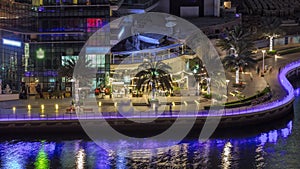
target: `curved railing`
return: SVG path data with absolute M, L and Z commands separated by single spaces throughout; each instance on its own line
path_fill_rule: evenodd
M 160 114 L 155 115 L 147 113 L 141 113 L 134 115 L 130 116 L 130 118 L 138 118 L 143 119 L 161 117 L 172 117 L 177 118 L 192 117 L 223 116 L 247 115 L 270 111 L 281 107 L 291 103 L 294 98 L 294 88 L 288 80 L 286 76 L 292 71 L 300 66 L 300 60 L 289 64 L 282 68 L 278 75 L 278 79 L 283 88 L 286 92 L 286 96 L 277 100 L 267 103 L 250 107 L 245 107 L 237 109 L 225 109 L 225 111 L 222 110 L 210 111 L 191 112 L 183 112 L 173 111 L 171 116 L 168 111 L 164 113 L 168 115 Z M 125 117 L 115 112 L 81 112 L 70 114 L 64 114 L 57 116 L 50 114 L 45 114 L 44 116 L 40 116 L 40 114 L 31 114 L 31 116 L 27 116 L 23 114 L 22 115 L 14 114 L 5 114 L 5 110 L 1 110 L 0 117 L 0 121 L 26 121 L 49 120 L 66 120 L 89 119 L 113 119 L 120 118 L 120 119 L 128 117 L 128 116 Z

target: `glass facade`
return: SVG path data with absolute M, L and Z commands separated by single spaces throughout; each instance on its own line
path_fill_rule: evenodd
M 49 87 L 54 86 L 57 81 L 61 83 L 62 91 L 68 82 L 64 81 L 65 77 L 59 77 L 58 68 L 64 64 L 62 60 L 70 58 L 78 57 L 84 44 L 93 33 L 109 22 L 111 12 L 109 0 L 18 0 L 13 1 L 6 0 L 0 0 L 0 36 L 1 40 L 0 45 L 1 57 L 0 61 L 1 69 L 0 78 L 2 81 L 2 86 L 9 84 L 13 90 L 19 90 L 21 82 L 30 83 L 39 83 L 44 90 L 47 90 Z M 99 69 L 97 77 L 102 78 L 109 70 L 109 55 L 101 54 L 94 55 L 89 53 L 86 58 L 92 60 L 92 66 Z M 20 46 L 11 44 L 3 43 L 3 39 L 10 40 L 4 42 L 20 42 Z M 100 81 L 98 78 L 94 81 Z

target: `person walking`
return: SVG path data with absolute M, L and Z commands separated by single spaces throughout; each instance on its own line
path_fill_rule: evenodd
M 172 115 L 172 103 L 170 103 L 169 106 L 169 110 L 171 117 Z

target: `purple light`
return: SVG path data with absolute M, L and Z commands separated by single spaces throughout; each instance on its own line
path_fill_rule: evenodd
M 40 6 L 38 9 L 39 13 L 40 12 L 44 11 L 44 7 Z
M 285 129 L 281 129 L 282 136 L 285 138 L 289 136 L 288 135 L 290 134 L 290 132 L 288 128 L 283 128 Z
M 286 74 L 300 66 L 300 61 L 296 61 L 284 67 L 278 75 L 278 79 L 282 86 L 286 91 L 286 95 L 283 99 L 273 101 L 273 102 L 250 107 L 226 110 L 226 115 L 222 112 L 224 110 L 214 111 L 210 110 L 209 112 L 204 110 L 196 114 L 191 112 L 187 114 L 183 115 L 184 114 L 177 114 L 174 110 L 173 115 L 161 115 L 158 117 L 169 118 L 195 118 L 195 116 L 199 117 L 216 116 L 223 116 L 221 115 L 227 116 L 246 114 L 251 114 L 270 110 L 275 109 L 281 105 L 284 105 L 290 102 L 294 99 L 294 89 L 286 77 Z M 91 114 L 90 116 L 86 115 L 85 116 L 59 117 L 36 118 L 32 118 L 30 117 L 26 118 L 22 117 L 18 118 L 10 117 L 6 119 L 1 117 L 0 121 L 18 121 L 39 120 L 43 119 L 46 120 L 68 120 L 85 119 L 89 120 L 90 119 L 96 119 L 100 120 L 109 119 L 125 119 L 125 117 L 119 116 L 104 116 L 99 113 L 100 115 L 96 116 L 97 111 L 95 114 Z M 157 116 L 153 115 L 146 115 L 141 118 L 157 118 Z M 139 119 L 142 117 L 139 115 L 135 115 L 130 118 L 135 118 Z M 290 132 L 292 124 L 290 121 L 289 127 Z M 111 114 L 116 114 L 112 112 Z M 28 75 L 28 72 L 25 73 Z
M 300 88 L 297 88 L 295 91 L 295 96 L 299 96 L 300 94 Z
M 277 130 L 273 130 L 275 131 L 270 131 L 268 134 L 268 136 L 269 142 L 274 143 L 276 143 L 278 138 L 278 135 Z
M 266 133 L 263 133 L 259 138 L 259 140 L 261 144 L 262 145 L 263 145 L 267 142 L 268 138 Z

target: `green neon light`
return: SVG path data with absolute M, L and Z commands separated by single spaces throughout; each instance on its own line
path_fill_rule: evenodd
M 40 47 L 36 52 L 36 55 L 38 59 L 42 59 L 46 56 L 45 55 L 44 49 L 43 51 Z

